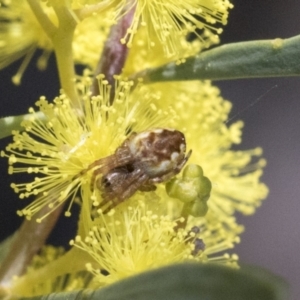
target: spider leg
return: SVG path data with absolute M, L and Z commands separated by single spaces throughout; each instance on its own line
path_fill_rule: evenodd
M 129 198 L 149 179 L 147 175 L 143 174 L 141 170 L 138 170 L 128 174 L 119 189 L 113 193 L 108 194 L 102 193 L 103 199 L 104 200 L 100 203 L 100 207 L 103 207 L 109 204 L 103 211 L 103 213 L 106 213 L 113 208 L 124 201 Z
M 144 184 L 138 188 L 139 191 L 148 192 L 156 190 L 156 186 L 155 185 L 148 182 Z
M 105 214 L 107 213 L 117 205 L 113 202 L 111 201 L 113 200 L 108 200 L 110 201 L 105 201 L 101 202 L 100 207 L 101 210 L 102 208 L 102 213 Z M 106 204 L 109 204 L 107 207 Z M 103 207 L 106 206 L 106 208 Z
M 128 184 L 126 189 L 121 196 L 122 201 L 123 201 L 131 197 L 143 184 L 147 182 L 149 178 L 146 174 L 142 174 L 142 172 L 141 170 L 137 170 L 136 172 L 131 173 Z
M 93 169 L 95 169 L 92 175 L 91 180 L 91 188 L 92 192 L 94 190 L 95 182 L 99 174 L 103 174 L 102 175 L 107 173 L 111 170 L 124 165 L 129 164 L 132 160 L 132 156 L 128 150 L 128 149 L 123 148 L 125 149 L 119 149 L 113 154 L 95 161 L 91 164 L 85 169 L 75 176 L 74 179 L 75 179 L 85 174 L 89 171 Z
M 91 164 L 88 167 L 84 172 L 85 173 L 90 170 L 96 168 L 103 174 L 104 174 L 111 170 L 112 169 L 128 164 L 132 161 L 132 156 L 128 151 L 127 149 L 123 149 L 118 151 L 114 154 L 100 159 L 95 161 Z

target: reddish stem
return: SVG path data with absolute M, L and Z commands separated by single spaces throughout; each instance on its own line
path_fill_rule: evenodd
M 41 223 L 37 223 L 35 219 L 29 221 L 25 220 L 16 234 L 12 243 L 10 247 L 10 250 L 7 256 L 4 260 L 1 266 L 0 271 L 0 286 L 8 288 L 10 287 L 13 276 L 20 276 L 25 272 L 28 265 L 31 261 L 33 257 L 41 248 L 44 245 L 45 241 L 55 225 L 59 216 L 60 216 L 63 206 L 60 206 L 48 217 L 44 219 Z M 42 209 L 37 215 L 37 219 L 41 216 L 45 215 L 45 209 Z
M 122 44 L 120 41 L 125 35 L 132 22 L 135 10 L 135 6 L 128 11 L 125 7 L 126 12 L 123 17 L 119 20 L 117 24 L 112 26 L 108 38 L 106 42 L 97 66 L 95 71 L 95 75 L 104 74 L 109 83 L 112 87 L 111 91 L 110 100 L 112 105 L 115 90 L 114 89 L 115 82 L 114 75 L 118 75 L 122 73 L 122 70 L 125 64 L 129 51 L 129 49 L 126 44 Z M 92 95 L 99 95 L 99 90 L 98 81 L 95 77 L 92 87 Z

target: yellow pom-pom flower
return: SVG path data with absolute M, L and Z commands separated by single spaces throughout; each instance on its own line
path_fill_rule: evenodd
M 70 215 L 70 206 L 74 201 L 78 191 L 82 190 L 82 198 L 90 215 L 92 206 L 98 206 L 103 200 L 97 188 L 92 191 L 93 170 L 88 168 L 93 163 L 114 153 L 131 132 L 137 132 L 160 127 L 177 129 L 185 134 L 188 149 L 194 150 L 188 162 L 202 166 L 204 177 L 212 182 L 211 193 L 200 194 L 193 210 L 196 216 L 202 214 L 202 209 L 196 207 L 201 205 L 204 211 L 208 205 L 207 221 L 214 223 L 217 219 L 225 228 L 237 232 L 241 230 L 236 224 L 234 212 L 239 211 L 245 214 L 253 213 L 267 193 L 267 188 L 259 181 L 265 161 L 261 159 L 255 159 L 261 155 L 261 150 L 236 151 L 230 150 L 231 145 L 241 141 L 241 121 L 228 127 L 225 123 L 230 109 L 230 103 L 222 99 L 217 88 L 213 87 L 209 82 L 167 83 L 148 86 L 139 85 L 133 92 L 131 81 L 120 81 L 117 86 L 113 105 L 110 105 L 110 89 L 105 79 L 99 78 L 100 96 L 92 96 L 90 91 L 91 81 L 90 77 L 85 77 L 76 84 L 81 98 L 80 107 L 74 108 L 66 95 L 62 94 L 50 104 L 43 96 L 37 103 L 45 119 L 39 119 L 31 108 L 32 118 L 23 123 L 25 132 L 14 132 L 14 142 L 6 147 L 7 153 L 2 152 L 2 156 L 9 156 L 9 173 L 29 173 L 34 178 L 26 183 L 12 184 L 13 189 L 20 194 L 20 198 L 27 198 L 33 195 L 38 195 L 37 199 L 18 213 L 29 218 L 43 206 L 49 206 L 50 212 L 69 198 L 71 203 L 67 209 L 66 215 Z M 162 184 L 158 184 L 156 194 L 167 203 L 171 201 Z M 179 202 L 185 203 L 181 192 Z M 181 215 L 177 203 L 174 209 Z M 196 184 L 196 190 L 201 187 L 201 182 Z M 207 205 L 204 201 L 211 194 Z M 185 181 L 179 174 L 177 179 Z
M 29 218 L 43 206 L 49 206 L 50 212 L 69 198 L 72 204 L 80 187 L 84 190 L 90 191 L 91 172 L 83 176 L 77 176 L 91 164 L 100 158 L 106 157 L 114 152 L 126 138 L 129 132 L 134 131 L 138 132 L 155 127 L 164 127 L 168 124 L 172 126 L 172 122 L 165 122 L 167 117 L 172 116 L 169 110 L 158 109 L 153 102 L 157 96 L 156 93 L 148 93 L 146 87 L 139 87 L 132 93 L 132 82 L 126 81 L 118 82 L 115 92 L 114 105 L 110 106 L 110 87 L 105 79 L 100 75 L 99 84 L 100 96 L 91 96 L 90 88 L 92 83 L 91 78 L 86 77 L 79 81 L 77 85 L 78 91 L 81 95 L 80 107 L 73 107 L 67 96 L 62 94 L 54 100 L 54 103 L 50 103 L 42 96 L 36 104 L 43 116 L 37 115 L 34 109 L 30 108 L 31 118 L 23 122 L 24 132 L 14 132 L 13 143 L 5 148 L 9 153 L 9 173 L 27 173 L 33 176 L 32 180 L 26 183 L 12 184 L 12 188 L 18 193 L 21 199 L 34 195 L 38 195 L 38 199 L 18 213 Z M 93 195 L 91 200 L 95 206 L 102 200 Z M 65 215 L 70 215 L 69 207 Z M 2 157 L 6 154 L 2 152 Z
M 20 277 L 14 279 L 13 283 L 9 290 L 9 295 L 17 297 L 30 297 L 66 291 L 72 291 L 82 289 L 97 289 L 131 276 L 153 269 L 182 262 L 215 263 L 236 268 L 238 259 L 237 255 L 228 253 L 240 239 L 233 232 L 229 233 L 223 230 L 219 223 L 215 222 L 210 228 L 206 227 L 204 217 L 188 221 L 186 228 L 178 228 L 178 224 L 185 221 L 170 213 L 166 213 L 164 204 L 150 193 L 133 196 L 126 204 L 119 206 L 104 215 L 99 209 L 99 213 L 89 225 L 87 234 L 82 236 L 78 235 L 70 243 L 73 247 L 68 254 L 63 252 L 61 248 L 45 247 L 40 254 L 34 257 L 25 274 Z
M 9 1 L 3 1 L 2 6 L 0 0 L 0 69 L 4 68 L 12 63 L 16 60 L 24 57 L 23 61 L 17 73 L 13 78 L 14 84 L 20 84 L 22 76 L 34 53 L 38 48 L 43 51 L 37 62 L 38 68 L 42 70 L 46 68 L 49 56 L 53 50 L 53 45 L 51 40 L 43 29 L 41 25 L 37 20 L 33 12 L 25 0 L 11 0 Z M 82 20 L 76 19 L 78 23 L 75 30 L 72 44 L 74 60 L 76 63 L 88 65 L 94 68 L 99 58 L 112 22 L 104 17 L 100 18 L 96 15 L 93 15 L 88 18 Z M 47 5 L 43 2 L 40 2 L 43 12 L 49 19 L 56 28 L 58 28 L 58 19 L 53 7 Z
M 241 143 L 242 130 L 243 124 L 240 120 L 229 125 L 226 124 L 231 107 L 231 103 L 223 99 L 218 88 L 212 85 L 210 81 L 195 81 L 191 82 L 159 83 L 148 86 L 154 91 L 159 91 L 162 101 L 157 102 L 158 107 L 163 109 L 171 104 L 177 117 L 176 125 L 185 135 L 188 147 L 194 151 L 188 162 L 201 165 L 204 174 L 212 182 L 212 187 L 208 207 L 207 219 L 217 219 L 225 224 L 224 228 L 236 228 L 236 222 L 234 216 L 236 211 L 246 215 L 253 214 L 268 194 L 268 189 L 265 184 L 261 183 L 262 170 L 266 163 L 265 159 L 261 158 L 262 149 L 258 147 L 250 150 L 238 151 L 231 150 L 232 145 Z
M 38 21 L 26 0 L 12 0 L 8 1 L 0 1 L 0 70 L 20 58 L 25 57 L 17 73 L 13 78 L 14 84 L 19 84 L 23 74 L 36 49 L 42 49 L 42 54 L 38 60 L 38 69 L 45 69 L 50 55 L 55 48 L 49 36 L 51 31 L 62 30 L 59 25 L 58 17 L 55 7 L 66 6 L 65 8 L 72 17 L 69 21 L 74 21 L 76 25 L 72 41 L 73 54 L 75 63 L 84 64 L 94 68 L 99 60 L 107 37 L 112 24 L 132 8 L 125 5 L 126 1 L 121 1 L 117 3 L 108 1 L 103 7 L 96 1 L 71 1 L 68 5 L 59 1 L 43 1 L 38 5 L 41 5 L 41 12 L 46 18 L 40 17 Z M 135 7 L 134 17 L 122 41 L 133 47 L 135 55 L 130 55 L 129 59 L 126 64 L 125 73 L 129 74 L 141 70 L 141 67 L 153 67 L 175 59 L 179 63 L 183 62 L 187 56 L 194 55 L 201 50 L 219 42 L 218 34 L 222 31 L 216 23 L 225 24 L 228 16 L 228 10 L 233 6 L 226 0 L 213 1 L 209 0 L 193 1 L 186 2 L 156 1 L 135 1 L 131 4 Z M 188 41 L 188 33 L 194 33 L 198 37 L 193 41 Z M 79 14 L 83 9 L 90 9 L 90 13 L 84 17 Z M 48 24 L 51 28 L 46 32 L 43 26 Z
M 172 214 L 162 214 L 163 210 L 158 201 L 150 197 L 141 197 L 135 196 L 130 205 L 118 207 L 104 216 L 100 211 L 100 216 L 93 221 L 88 236 L 82 239 L 79 235 L 70 243 L 90 254 L 92 263 L 87 263 L 87 268 L 94 276 L 94 280 L 101 286 L 115 282 L 127 277 L 149 270 L 171 264 L 187 261 L 197 261 L 203 263 L 212 262 L 236 267 L 237 256 L 224 253 L 227 249 L 231 249 L 239 238 L 225 234 L 218 225 L 208 230 L 203 227 L 203 223 L 199 219 L 197 226 L 187 225 L 186 229 L 173 230 L 179 220 L 173 219 Z
M 251 161 L 261 154 L 261 150 L 233 151 L 230 146 L 241 142 L 241 122 L 229 126 L 225 125 L 231 105 L 219 95 L 219 90 L 208 82 L 164 83 L 149 85 L 140 84 L 134 87 L 133 82 L 117 78 L 114 94 L 103 75 L 99 75 L 99 95 L 91 96 L 92 79 L 88 76 L 81 77 L 76 84 L 80 99 L 79 106 L 74 107 L 68 97 L 63 93 L 50 104 L 43 96 L 37 103 L 40 112 L 30 109 L 32 117 L 23 122 L 24 132 L 14 132 L 13 141 L 0 155 L 9 157 L 9 173 L 27 173 L 33 178 L 26 183 L 15 183 L 11 185 L 22 199 L 37 195 L 36 199 L 19 213 L 29 219 L 43 207 L 48 206 L 50 210 L 39 221 L 46 217 L 55 209 L 69 199 L 70 203 L 65 214 L 70 215 L 71 206 L 79 192 L 82 212 L 79 224 L 79 234 L 71 243 L 79 253 L 77 259 L 83 259 L 79 270 L 63 270 L 71 274 L 72 284 L 81 284 L 79 271 L 83 271 L 83 261 L 94 280 L 88 284 L 94 288 L 103 286 L 141 272 L 182 261 L 214 262 L 236 267 L 237 256 L 226 253 L 239 241 L 238 235 L 243 228 L 235 221 L 235 210 L 247 214 L 252 213 L 267 193 L 267 188 L 259 181 L 264 160 Z M 108 212 L 98 208 L 104 201 L 102 187 L 90 188 L 93 181 L 93 168 L 88 168 L 96 161 L 113 154 L 132 132 L 151 130 L 158 127 L 177 129 L 184 133 L 187 145 L 193 152 L 184 171 L 165 184 L 156 184 L 157 189 L 140 190 Z M 24 289 L 26 277 L 15 284 L 15 289 Z M 37 287 L 43 289 L 42 278 Z M 28 273 L 29 279 L 36 277 Z
M 180 44 L 178 42 L 181 38 L 186 37 L 189 33 L 193 33 L 197 35 L 201 38 L 198 31 L 200 29 L 205 29 L 220 34 L 223 30 L 218 26 L 227 24 L 228 10 L 234 6 L 227 0 L 220 0 L 216 1 L 210 0 L 169 1 L 159 0 L 160 1 L 146 0 L 136 0 L 128 5 L 127 1 L 121 0 L 112 10 L 113 17 L 117 20 L 125 14 L 134 10 L 133 19 L 122 41 L 130 46 L 132 45 L 134 37 L 138 30 L 139 26 L 146 28 L 145 33 L 148 47 L 154 47 L 157 40 L 163 47 L 163 51 L 168 58 L 179 54 Z

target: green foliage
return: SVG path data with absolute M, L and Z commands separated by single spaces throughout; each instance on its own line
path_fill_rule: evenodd
M 21 130 L 23 129 L 21 125 L 22 121 L 27 119 L 31 117 L 33 115 L 29 114 L 24 114 L 26 115 L 12 116 L 8 117 L 0 118 L 0 139 L 7 137 L 11 135 L 13 130 Z M 43 117 L 43 114 L 38 113 L 34 116 L 40 118 L 42 121 Z
M 299 52 L 300 46 L 300 36 L 296 36 L 288 39 L 281 39 L 254 41 L 234 43 L 221 46 L 201 53 L 194 57 L 189 57 L 185 63 L 179 65 L 173 62 L 154 69 L 149 69 L 134 75 L 133 78 L 143 78 L 144 82 L 174 81 L 197 80 L 203 80 L 207 79 L 214 80 L 223 80 L 247 78 L 277 77 L 296 76 L 300 76 L 300 56 Z
M 29 300 L 73 300 L 77 299 L 102 300 L 155 300 L 159 299 L 170 300 L 257 300 L 279 300 L 287 299 L 287 288 L 285 283 L 277 277 L 259 268 L 247 267 L 238 270 L 220 266 L 189 263 L 170 266 L 141 274 L 118 282 L 107 287 L 93 291 L 83 291 L 71 292 L 31 298 Z
M 175 61 L 154 69 L 149 69 L 138 73 L 131 77 L 134 79 L 143 78 L 145 83 L 163 81 L 208 80 L 223 80 L 247 78 L 273 77 L 296 76 L 300 76 L 300 57 L 299 53 L 300 45 L 300 36 L 296 36 L 285 40 L 281 39 L 268 40 L 234 43 L 221 46 L 215 48 L 201 53 L 197 56 L 188 58 L 184 64 L 177 65 Z M 12 130 L 17 130 L 21 129 L 20 122 L 29 115 L 10 117 L 0 119 L 0 139 L 10 135 Z

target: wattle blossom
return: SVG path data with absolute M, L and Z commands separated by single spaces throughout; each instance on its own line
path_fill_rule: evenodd
M 167 125 L 164 120 L 169 112 L 157 108 L 153 101 L 158 96 L 154 93 L 148 93 L 145 87 L 137 88 L 132 94 L 132 82 L 120 81 L 115 92 L 114 106 L 111 106 L 109 101 L 110 89 L 106 80 L 99 77 L 100 95 L 96 96 L 91 96 L 90 88 L 91 84 L 91 78 L 85 77 L 77 83 L 78 91 L 81 95 L 81 108 L 73 107 L 67 96 L 63 94 L 54 99 L 54 103 L 50 103 L 42 96 L 36 104 L 45 117 L 41 120 L 34 108 L 30 108 L 31 118 L 23 122 L 24 132 L 14 132 L 14 142 L 6 148 L 9 158 L 9 173 L 24 173 L 32 174 L 32 180 L 25 183 L 13 183 L 12 187 L 22 199 L 39 194 L 38 198 L 18 213 L 30 218 L 44 206 L 50 207 L 50 212 L 62 204 L 69 198 L 70 203 L 65 214 L 70 216 L 70 208 L 76 197 L 78 191 L 90 190 L 91 171 L 83 176 L 77 176 L 92 163 L 100 158 L 105 157 L 113 153 L 120 144 L 124 141 L 129 130 L 138 132 L 155 127 L 163 127 Z M 101 201 L 98 193 L 94 190 L 94 195 L 89 199 L 90 205 L 98 205 Z M 0 155 L 5 156 L 3 150 Z M 167 123 L 172 127 L 172 122 Z
M 122 40 L 123 43 L 129 39 L 128 45 L 140 53 L 135 59 L 132 54 L 127 63 L 127 72 L 133 72 L 141 69 L 135 69 L 134 65 L 147 67 L 148 65 L 155 66 L 175 59 L 182 63 L 187 56 L 194 55 L 201 50 L 219 42 L 219 35 L 222 31 L 219 25 L 225 25 L 227 21 L 228 11 L 232 6 L 227 0 L 214 1 L 210 0 L 188 1 L 175 3 L 168 1 L 133 1 L 132 6 L 126 7 L 125 1 L 121 1 L 116 5 L 115 1 L 110 1 L 105 5 L 98 1 L 69 1 L 70 11 L 76 24 L 72 43 L 74 62 L 95 68 L 111 27 L 122 15 L 134 6 L 135 10 L 134 17 L 126 35 Z M 8 1 L 0 1 L 0 70 L 22 57 L 22 62 L 13 80 L 15 84 L 20 84 L 23 74 L 36 50 L 41 49 L 42 53 L 37 62 L 38 68 L 42 70 L 46 68 L 50 54 L 54 51 L 54 45 L 25 0 L 12 0 Z M 59 25 L 58 18 L 55 12 L 54 7 L 62 5 L 61 1 L 41 1 L 41 6 L 45 15 L 56 29 Z M 89 8 L 91 12 L 87 16 L 80 18 L 80 11 Z M 197 37 L 193 41 L 189 41 L 189 33 L 194 33 Z M 201 18 L 196 18 L 195 14 L 200 14 Z M 165 55 L 156 56 L 158 52 Z M 139 61 L 141 58 L 143 62 L 142 66 Z M 134 64 L 130 65 L 133 58 Z
M 71 206 L 80 190 L 88 211 L 102 203 L 101 193 L 96 189 L 91 193 L 92 171 L 81 173 L 95 161 L 113 154 L 130 132 L 138 132 L 159 127 L 174 128 L 183 132 L 186 137 L 188 150 L 192 148 L 193 152 L 188 163 L 193 163 L 201 166 L 205 175 L 212 183 L 211 196 L 208 205 L 207 223 L 214 223 L 216 219 L 228 229 L 238 233 L 243 229 L 236 223 L 234 212 L 239 211 L 245 214 L 253 213 L 267 194 L 267 188 L 259 180 L 265 161 L 255 158 L 260 156 L 261 150 L 236 151 L 230 150 L 231 145 L 241 142 L 241 122 L 235 123 L 228 127 L 225 123 L 230 109 L 230 103 L 222 99 L 217 88 L 213 87 L 209 82 L 190 82 L 188 86 L 181 84 L 160 84 L 148 86 L 140 85 L 133 90 L 132 82 L 121 80 L 117 85 L 114 102 L 111 107 L 109 100 L 110 88 L 102 76 L 99 81 L 100 96 L 92 96 L 90 91 L 91 79 L 86 76 L 79 81 L 77 85 L 82 101 L 81 107 L 73 108 L 67 96 L 63 94 L 56 98 L 53 104 L 48 102 L 43 96 L 37 103 L 44 116 L 43 121 L 35 115 L 35 110 L 31 107 L 32 119 L 23 122 L 25 132 L 14 132 L 14 142 L 6 147 L 6 153 L 2 152 L 2 156 L 9 156 L 9 174 L 23 172 L 32 174 L 32 180 L 25 183 L 13 183 L 12 186 L 22 199 L 38 194 L 38 198 L 18 213 L 30 218 L 44 206 L 48 206 L 51 211 L 69 199 L 69 204 L 65 213 L 68 217 L 71 213 Z M 170 198 L 161 183 L 158 187 L 162 201 L 169 202 Z
M 70 243 L 90 254 L 92 263 L 88 263 L 87 268 L 94 276 L 94 280 L 99 287 L 145 271 L 171 264 L 187 261 L 197 261 L 201 263 L 215 263 L 237 267 L 237 256 L 226 253 L 239 239 L 233 235 L 229 235 L 217 226 L 209 230 L 205 228 L 203 220 L 198 219 L 198 226 L 187 225 L 186 229 L 173 230 L 182 220 L 176 219 L 170 214 L 162 214 L 164 208 L 159 201 L 146 194 L 142 196 L 134 196 L 130 203 L 114 210 L 105 215 L 100 212 L 91 225 L 88 236 L 83 239 L 79 235 Z
M 260 180 L 266 162 L 262 157 L 262 149 L 258 147 L 247 150 L 235 150 L 242 140 L 243 121 L 228 119 L 232 103 L 222 98 L 218 88 L 209 81 L 153 82 L 137 77 L 145 75 L 145 70 L 162 66 L 168 63 L 183 64 L 188 57 L 196 57 L 198 53 L 219 42 L 222 26 L 226 25 L 229 11 L 234 6 L 227 0 L 190 0 L 186 1 L 140 0 L 0 0 L 0 70 L 22 57 L 21 66 L 12 80 L 17 85 L 37 48 L 43 51 L 37 63 L 40 69 L 45 69 L 51 52 L 55 54 L 61 88 L 54 100 L 42 95 L 24 117 L 3 119 L 5 123 L 22 119 L 21 130 L 12 131 L 12 141 L 0 154 L 8 160 L 8 172 L 12 179 L 11 187 L 25 204 L 18 212 L 31 227 L 18 234 L 12 248 L 18 250 L 29 232 L 38 240 L 23 251 L 8 254 L 7 266 L 0 270 L 0 293 L 10 298 L 23 298 L 70 291 L 84 295 L 84 290 L 95 290 L 150 270 L 184 262 L 200 264 L 212 263 L 238 268 L 238 256 L 231 251 L 240 240 L 240 234 L 244 228 L 237 220 L 237 214 L 251 215 L 268 195 L 268 189 Z M 52 247 L 42 247 L 49 233 L 41 225 L 53 226 L 62 209 L 66 217 L 70 217 L 76 204 L 80 208 L 77 231 L 69 242 L 70 250 Z M 77 63 L 87 67 L 81 76 L 75 75 Z M 24 262 L 16 273 L 13 263 L 21 257 Z M 3 284 L 2 273 L 11 277 Z M 32 259 L 33 253 L 42 250 Z
M 37 20 L 26 0 L 11 0 L 9 1 L 0 1 L 0 69 L 4 68 L 20 58 L 22 59 L 19 69 L 13 79 L 14 84 L 20 84 L 23 74 L 32 58 L 37 49 L 43 50 L 38 60 L 37 65 L 39 69 L 44 70 L 47 65 L 49 57 L 54 50 L 52 42 Z M 79 64 L 87 65 L 94 67 L 98 60 L 109 30 L 111 23 L 108 19 L 99 18 L 98 16 L 90 16 L 90 17 L 80 21 L 79 20 L 75 30 L 72 44 L 73 50 L 74 61 Z M 58 27 L 58 19 L 52 7 L 47 5 L 41 1 L 42 7 L 45 14 L 53 24 L 54 26 Z
M 234 6 L 227 0 L 220 0 L 216 1 L 210 0 L 169 1 L 136 0 L 130 2 L 122 0 L 112 10 L 112 17 L 117 20 L 125 14 L 134 10 L 134 14 L 133 19 L 122 41 L 130 46 L 133 44 L 134 37 L 140 26 L 146 29 L 144 33 L 148 48 L 154 47 L 158 41 L 162 45 L 165 56 L 172 57 L 180 55 L 180 39 L 184 37 L 187 38 L 191 32 L 201 39 L 200 30 L 205 29 L 217 35 L 222 32 L 221 26 L 227 24 L 228 10 Z M 111 0 L 110 3 L 115 3 L 115 1 Z

